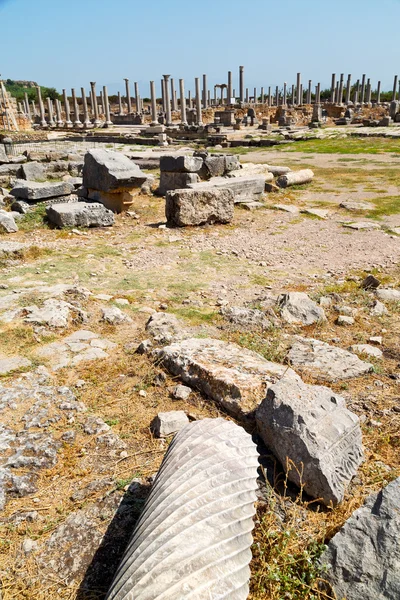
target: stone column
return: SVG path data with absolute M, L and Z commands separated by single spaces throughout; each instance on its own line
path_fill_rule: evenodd
M 300 105 L 304 104 L 303 103 L 303 85 L 304 84 L 300 83 Z
M 187 126 L 186 105 L 185 93 L 184 86 L 184 81 L 183 79 L 179 79 L 180 95 L 180 99 L 181 119 L 182 125 Z
M 55 127 L 55 123 L 53 117 L 53 105 L 51 100 L 48 96 L 47 98 L 47 102 L 48 116 L 48 123 L 50 127 Z
M 292 106 L 295 106 L 295 86 L 293 83 L 291 92 L 292 94 Z
M 99 118 L 99 111 L 97 101 L 96 88 L 95 90 L 96 83 L 94 82 L 90 82 L 92 95 L 93 107 L 92 107 L 94 111 L 94 126 L 97 127 L 101 125 L 101 122 Z M 128 112 L 130 112 L 129 105 L 128 103 Z M 129 92 L 129 87 L 128 90 Z
M 26 113 L 29 119 L 32 120 L 32 118 L 30 110 L 29 101 L 27 93 L 24 94 L 25 101 Z
M 156 98 L 155 85 L 154 81 L 150 81 L 150 85 L 151 107 L 151 126 L 157 126 L 158 124 L 157 111 Z
M 56 113 L 57 123 L 56 123 L 58 127 L 62 127 L 63 125 L 63 123 L 61 113 L 61 104 L 59 100 L 57 99 L 56 98 L 55 105 Z
M 74 127 L 81 127 L 82 124 L 79 118 L 79 111 L 78 104 L 74 88 L 72 88 L 71 91 L 74 113 Z
M 335 103 L 335 99 L 336 83 L 336 74 L 334 73 L 332 74 L 331 87 L 331 103 Z
M 35 107 L 35 102 L 32 100 L 31 102 L 33 118 L 34 118 L 37 116 L 36 105 Z
M 191 92 L 189 89 L 188 94 L 188 108 L 191 109 L 192 109 L 192 103 Z M 216 96 L 215 97 L 216 99 Z
M 126 89 L 126 94 L 128 110 L 128 114 L 132 113 L 131 104 L 130 89 L 129 84 L 129 80 L 128 78 L 124 78 Z
M 248 103 L 249 103 L 249 91 L 247 87 L 246 89 L 246 93 L 245 102 Z
M 335 97 L 335 103 L 338 104 L 339 102 L 339 81 L 336 82 Z
M 195 86 L 196 102 L 196 106 L 197 122 L 198 126 L 203 126 L 202 118 L 201 103 L 200 83 L 199 78 L 195 78 Z
M 123 115 L 123 110 L 122 103 L 121 94 L 118 90 L 118 99 L 119 111 L 119 115 Z
M 261 87 L 261 104 L 264 104 L 264 99 L 265 101 L 264 94 L 264 87 Z
M 341 74 L 340 76 L 339 93 L 339 104 L 342 104 L 343 102 L 343 94 L 344 78 L 344 74 Z
M 176 94 L 175 89 L 174 80 L 172 77 L 170 81 L 171 89 L 171 95 L 172 107 L 172 111 L 175 112 L 177 111 Z
M 239 98 L 241 103 L 245 102 L 244 101 L 244 68 L 245 67 L 241 66 L 239 68 Z
M 208 106 L 211 106 L 211 93 L 209 89 L 207 92 Z
M 216 107 L 217 103 L 217 87 L 218 86 L 214 85 L 214 104 Z
M 392 95 L 392 101 L 394 101 L 396 100 L 397 86 L 398 77 L 397 74 L 394 78 L 393 90 Z
M 84 127 L 87 128 L 91 126 L 91 122 L 90 122 L 88 110 L 87 101 L 85 90 L 82 86 L 81 89 L 81 93 L 83 110 L 84 122 Z
M 207 107 L 207 75 L 205 74 L 203 74 L 203 81 L 202 100 L 203 108 L 206 109 Z
M 347 106 L 350 102 L 351 84 L 351 74 L 348 74 L 347 82 L 346 87 L 346 93 L 345 102 Z
M 233 96 L 231 97 L 235 98 L 236 101 L 236 91 L 237 90 L 233 89 Z
M 354 96 L 354 105 L 356 105 L 358 104 L 360 89 L 360 82 L 358 79 L 357 81 Z
M 232 72 L 230 71 L 228 71 L 228 93 L 227 91 L 228 97 L 228 104 L 231 104 L 232 92 Z
M 162 105 L 162 110 L 165 115 L 166 112 L 166 106 L 165 97 L 166 99 L 165 92 L 165 83 L 163 78 L 161 81 L 161 87 Z
M 361 90 L 361 104 L 365 103 L 364 102 L 365 96 L 365 81 L 366 75 L 364 74 L 362 75 Z
M 279 88 L 280 87 L 276 86 L 275 97 L 275 103 L 277 107 L 279 104 Z
M 282 105 L 285 106 L 287 105 L 287 82 L 284 82 L 283 87 L 283 92 Z
M 312 80 L 309 80 L 308 85 L 307 100 L 307 104 L 310 105 L 312 101 Z
M 44 106 L 42 101 L 41 92 L 40 86 L 37 86 L 37 91 L 39 108 L 40 112 L 40 123 L 42 127 L 47 127 L 48 125 L 45 118 L 45 113 Z
M 165 104 L 166 106 L 166 125 L 171 127 L 172 123 L 171 110 L 171 106 L 169 90 L 169 81 L 170 75 L 163 75 L 164 79 Z
M 139 93 L 138 84 L 137 82 L 134 82 L 135 98 L 135 103 L 136 111 L 139 115 L 140 111 L 140 97 Z
M 256 86 L 253 91 L 254 99 L 254 104 L 258 103 L 257 102 L 257 93 Z
M 321 101 L 320 94 L 320 83 L 318 83 L 316 87 L 316 104 L 318 104 L 319 105 Z
M 296 85 L 297 97 L 297 105 L 299 105 L 302 103 L 301 98 L 301 73 L 297 73 L 297 81 Z
M 271 88 L 269 85 L 268 92 L 268 106 L 271 106 L 272 104 L 272 97 L 271 92 Z
M 99 110 L 100 114 L 105 114 L 104 101 L 103 97 L 103 93 L 101 89 L 99 93 L 100 95 L 100 99 Z
M 381 86 L 381 81 L 378 81 L 377 90 L 377 101 L 376 99 L 377 104 L 380 104 L 380 100 Z
M 368 105 L 371 104 L 371 83 L 369 77 L 367 81 L 366 92 L 366 102 Z

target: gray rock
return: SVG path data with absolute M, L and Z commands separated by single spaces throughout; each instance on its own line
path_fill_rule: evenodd
M 264 314 L 261 310 L 242 307 L 229 306 L 221 308 L 220 312 L 228 321 L 236 325 L 248 328 L 249 327 L 253 329 L 267 329 L 271 327 L 271 324 Z
M 377 289 L 381 283 L 377 278 L 370 274 L 366 277 L 364 279 L 361 284 L 361 288 L 369 290 L 370 289 Z
M 157 194 L 164 195 L 169 191 L 177 189 L 182 189 L 187 188 L 191 184 L 199 182 L 199 176 L 195 173 L 191 173 L 169 172 L 161 171 L 160 176 L 160 182 Z
M 143 511 L 107 596 L 107 600 L 123 600 L 129 598 L 148 600 L 164 597 L 184 599 L 189 597 L 213 599 L 226 597 L 244 600 L 248 597 L 252 536 L 257 470 L 258 465 L 256 448 L 249 435 L 234 423 L 219 419 L 205 419 L 188 425 L 177 434 L 170 445 Z
M 344 201 L 340 203 L 340 207 L 350 211 L 353 212 L 368 210 L 372 210 L 376 208 L 374 204 L 366 202 L 364 202 Z
M 278 177 L 276 184 L 280 187 L 285 188 L 289 186 L 302 184 L 311 182 L 314 176 L 313 170 L 309 169 L 306 169 L 298 171 L 292 171 Z
M 214 156 L 210 155 L 204 159 L 203 171 L 207 178 L 212 177 L 216 177 L 224 175 L 226 165 L 225 156 L 221 155 Z
M 35 305 L 29 306 L 24 309 L 27 313 L 27 315 L 24 320 L 29 323 L 33 323 L 41 325 L 46 325 L 58 328 L 67 326 L 71 305 L 64 301 L 52 298 L 45 300 L 42 307 L 38 307 Z
M 382 288 L 375 291 L 376 295 L 379 300 L 388 301 L 400 302 L 400 290 L 388 288 Z
M 397 600 L 400 596 L 400 478 L 396 478 L 377 494 L 371 495 L 362 507 L 356 510 L 330 542 L 327 549 L 320 558 L 321 563 L 327 570 L 324 576 L 333 586 L 337 597 L 349 600 Z
M 252 177 L 227 178 L 221 177 L 216 177 L 207 182 L 193 183 L 188 184 L 189 188 L 201 191 L 207 191 L 214 188 L 223 189 L 228 189 L 233 191 L 235 199 L 235 203 L 251 201 L 257 201 L 264 192 L 265 186 L 265 177 L 261 175 L 257 175 Z
M 6 357 L 0 355 L 0 375 L 6 375 L 14 371 L 22 368 L 26 368 L 31 366 L 31 361 L 26 358 L 20 356 Z
M 17 180 L 14 186 L 10 192 L 10 194 L 19 199 L 28 200 L 39 200 L 61 196 L 69 195 L 74 189 L 72 185 L 68 182 L 62 182 L 52 183 L 48 182 L 42 183 L 31 181 Z
M 297 215 L 299 214 L 299 208 L 293 205 L 277 204 L 276 203 L 273 207 L 274 209 L 279 210 L 286 212 L 288 212 L 292 214 Z
M 323 380 L 333 382 L 360 376 L 373 370 L 373 364 L 361 360 L 354 354 L 345 350 L 330 345 L 322 341 L 310 338 L 298 338 L 289 351 L 287 359 L 289 364 L 295 368 L 305 369 L 312 373 L 314 377 L 319 377 Z
M 18 175 L 22 179 L 30 181 L 35 181 L 42 180 L 42 181 L 46 179 L 45 172 L 44 168 L 42 164 L 38 162 L 32 162 L 24 164 L 20 167 Z
M 355 344 L 350 347 L 349 350 L 358 354 L 364 354 L 373 357 L 378 358 L 382 358 L 383 354 L 383 352 L 378 348 L 369 344 Z
M 291 172 L 291 168 L 290 168 L 286 166 L 278 166 L 268 165 L 268 171 L 272 173 L 274 176 L 278 176 L 287 174 L 287 173 Z
M 49 221 L 60 227 L 104 227 L 113 225 L 115 221 L 113 212 L 100 203 L 74 202 L 69 203 L 62 203 L 51 205 L 46 208 L 46 213 Z
M 18 227 L 13 216 L 10 213 L 3 210 L 0 210 L 0 232 L 10 233 L 14 233 L 18 231 Z
M 139 345 L 136 350 L 136 353 L 141 354 L 145 354 L 149 353 L 153 345 L 151 340 L 149 339 L 145 339 L 147 340 L 143 340 Z
M 9 159 L 5 151 L 4 144 L 0 143 L 0 165 L 7 164 L 9 163 Z
M 308 297 L 310 296 L 303 292 L 290 292 L 279 295 L 277 302 L 280 312 L 281 318 L 288 323 L 299 323 L 305 325 L 310 325 L 312 324 L 326 321 L 326 316 L 322 307 Z
M 102 319 L 106 322 L 110 324 L 115 325 L 125 322 L 130 322 L 131 318 L 126 315 L 126 314 L 117 307 L 107 307 L 102 309 Z
M 356 230 L 368 230 L 381 229 L 381 225 L 377 223 L 370 221 L 368 222 L 361 222 L 343 223 L 344 227 Z
M 353 317 L 344 315 L 339 315 L 337 319 L 337 324 L 343 326 L 347 326 L 354 325 L 355 321 L 355 320 Z
M 192 393 L 192 389 L 189 387 L 184 385 L 178 384 L 180 385 L 175 386 L 172 391 L 172 397 L 177 400 L 187 400 Z
M 315 216 L 321 219 L 325 219 L 331 214 L 330 211 L 324 209 L 312 208 L 305 208 L 300 211 L 300 212 L 304 214 L 309 214 L 307 215 Z
M 0 177 L 12 176 L 16 176 L 20 168 L 21 167 L 17 164 L 2 164 L 4 165 L 0 165 Z
M 186 336 L 187 338 L 190 333 L 187 333 L 175 315 L 161 312 L 157 312 L 152 314 L 146 324 L 146 330 L 158 344 L 164 345 L 169 344 L 173 341 L 179 340 Z
M 238 157 L 233 155 L 224 155 L 225 165 L 225 172 L 228 173 L 233 171 L 238 170 L 241 168 L 240 162 Z
M 179 189 L 174 191 L 168 191 L 166 194 L 166 214 L 167 222 L 173 225 L 180 226 L 188 226 L 199 225 L 207 223 L 228 223 L 233 219 L 234 207 L 234 196 L 232 190 L 218 190 L 202 191 Z
M 14 199 L 11 205 L 11 210 L 17 212 L 21 214 L 26 214 L 30 212 L 32 212 L 32 206 L 28 203 L 22 200 L 16 200 Z
M 147 177 L 133 161 L 123 154 L 102 149 L 95 149 L 86 153 L 84 158 L 83 177 L 83 187 L 90 188 L 106 192 L 113 191 L 122 191 L 126 188 L 139 187 L 146 181 Z
M 166 437 L 183 429 L 190 421 L 184 411 L 171 411 L 167 412 L 159 412 L 152 422 L 151 428 L 156 438 Z
M 37 549 L 38 545 L 38 542 L 33 540 L 29 538 L 27 538 L 23 541 L 22 546 L 23 551 L 25 554 L 29 554 Z
M 164 155 L 160 157 L 160 171 L 186 173 L 197 173 L 202 168 L 203 164 L 203 159 L 199 157 L 190 156 L 184 155 L 179 156 L 175 155 Z
M 264 397 L 266 389 L 282 377 L 284 373 L 295 376 L 293 371 L 282 365 L 268 361 L 256 353 L 231 343 L 209 338 L 190 338 L 153 351 L 155 355 L 169 372 L 176 376 L 180 376 L 182 380 L 193 388 L 198 389 L 221 405 L 228 413 L 236 417 L 248 417 L 252 418 L 252 414 Z
M 103 421 L 100 417 L 91 416 L 84 422 L 83 429 L 86 434 L 93 435 L 101 434 L 110 431 L 110 426 Z
M 373 304 L 370 313 L 373 316 L 382 316 L 389 313 L 388 312 L 388 311 L 383 303 L 378 300 L 375 300 Z
M 327 387 L 308 385 L 298 378 L 284 376 L 279 382 L 269 387 L 266 397 L 258 408 L 256 415 L 257 428 L 262 439 L 278 458 L 287 472 L 288 478 L 299 486 L 303 485 L 306 492 L 313 497 L 321 499 L 323 503 L 336 505 L 342 501 L 347 487 L 363 459 L 361 430 L 358 417 L 346 409 L 344 399 Z

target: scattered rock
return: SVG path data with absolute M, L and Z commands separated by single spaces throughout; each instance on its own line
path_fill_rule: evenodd
M 159 412 L 151 424 L 151 428 L 154 435 L 159 438 L 162 437 L 166 437 L 178 431 L 188 424 L 189 420 L 187 416 L 184 411 L 171 411 L 167 412 Z
M 172 393 L 172 397 L 177 400 L 187 400 L 192 393 L 192 389 L 190 387 L 183 385 L 177 385 L 173 388 Z
M 29 323 L 33 323 L 41 325 L 46 325 L 57 328 L 65 327 L 68 325 L 68 321 L 71 305 L 64 301 L 51 298 L 44 301 L 43 306 L 40 308 L 34 305 L 26 307 L 24 310 L 27 314 L 24 320 Z
M 376 296 L 377 296 L 379 300 L 388 301 L 400 302 L 400 290 L 388 288 L 383 288 L 376 290 Z
M 339 315 L 337 319 L 337 324 L 343 326 L 345 326 L 354 325 L 355 321 L 355 320 L 353 317 L 344 315 Z
M 388 311 L 383 303 L 378 300 L 375 300 L 373 304 L 370 313 L 373 316 L 382 316 L 389 313 L 388 312 Z
M 169 344 L 173 341 L 179 340 L 186 336 L 190 336 L 190 333 L 186 332 L 175 315 L 161 312 L 154 312 L 149 319 L 146 325 L 146 330 L 153 338 L 156 343 L 163 345 Z
M 202 190 L 199 191 L 191 189 L 184 190 L 179 189 L 166 192 L 166 207 L 165 211 L 167 222 L 172 225 L 179 226 L 188 226 L 199 225 L 207 223 L 228 223 L 233 219 L 234 207 L 234 196 L 232 191 L 228 189 Z
M 115 325 L 125 322 L 130 322 L 132 319 L 129 317 L 117 307 L 107 307 L 102 309 L 102 319 L 106 322 L 110 324 Z
M 306 208 L 299 211 L 302 213 L 317 217 L 321 219 L 326 219 L 330 215 L 330 211 L 322 209 L 314 208 Z
M 96 435 L 104 433 L 110 431 L 110 426 L 103 421 L 100 417 L 90 416 L 85 422 L 83 426 L 84 432 L 90 435 Z
M 239 326 L 254 328 L 268 329 L 272 325 L 263 312 L 257 309 L 253 309 L 242 307 L 234 307 L 225 307 L 221 308 L 220 312 L 229 322 Z
M 355 344 L 350 347 L 349 350 L 358 354 L 364 354 L 373 357 L 378 358 L 382 358 L 383 354 L 381 350 L 369 344 Z
M 31 361 L 26 358 L 20 356 L 6 357 L 0 355 L 0 376 L 6 375 L 12 372 L 22 368 L 26 368 L 31 366 Z
M 370 274 L 366 277 L 364 279 L 361 284 L 361 288 L 368 290 L 369 289 L 376 289 L 380 286 L 380 282 L 377 278 Z
M 58 182 L 54 183 L 48 182 L 42 183 L 31 181 L 17 180 L 10 193 L 12 195 L 16 198 L 26 200 L 40 200 L 62 196 L 66 196 L 72 193 L 74 187 L 68 182 Z
M 298 215 L 299 213 L 299 208 L 293 205 L 280 204 L 276 204 L 272 206 L 274 209 L 279 210 L 286 212 L 288 212 L 294 215 Z
M 322 307 L 318 306 L 318 304 L 309 298 L 307 294 L 303 292 L 290 292 L 279 295 L 277 302 L 280 312 L 281 318 L 288 323 L 299 323 L 305 325 L 310 325 L 312 324 L 326 321 L 326 316 Z
M 3 210 L 0 210 L 0 232 L 10 233 L 14 233 L 18 231 L 18 227 L 13 216 L 10 213 Z
M 374 204 L 366 202 L 364 202 L 342 201 L 339 206 L 346 209 L 347 210 L 356 212 L 357 211 L 372 210 L 376 208 Z
M 199 157 L 184 155 L 165 155 L 160 157 L 160 171 L 174 172 L 185 173 L 195 173 L 199 172 L 203 165 L 203 159 Z
M 92 202 L 93 203 L 81 202 L 72 202 L 70 203 L 59 203 L 46 207 L 46 213 L 49 221 L 59 227 L 107 227 L 113 225 L 115 221 L 113 212 L 107 209 L 103 204 Z
M 149 353 L 152 348 L 153 345 L 151 340 L 149 339 L 145 339 L 147 340 L 143 340 L 139 345 L 136 350 L 136 353 L 141 354 L 145 354 Z
M 311 182 L 314 176 L 313 170 L 309 169 L 305 169 L 298 171 L 292 171 L 282 175 L 277 178 L 276 183 L 279 187 L 284 188 L 289 186 L 302 184 Z
M 369 222 L 359 222 L 347 223 L 343 223 L 343 226 L 349 228 L 356 230 L 366 230 L 381 229 L 381 226 L 377 223 L 371 221 Z
M 84 157 L 83 178 L 83 187 L 90 188 L 107 192 L 118 191 L 122 188 L 140 187 L 147 180 L 147 175 L 141 171 L 139 167 L 124 154 L 103 149 L 95 149 L 87 152 Z
M 25 180 L 32 181 L 42 181 L 46 179 L 44 167 L 41 163 L 33 161 L 22 165 L 20 169 L 19 174 L 20 178 Z

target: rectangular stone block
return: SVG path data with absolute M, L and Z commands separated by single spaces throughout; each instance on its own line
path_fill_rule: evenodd
M 202 168 L 203 162 L 202 158 L 198 157 L 182 155 L 178 156 L 170 155 L 166 155 L 160 157 L 160 170 L 166 172 L 189 173 L 196 173 Z
M 167 191 L 172 190 L 178 189 L 182 189 L 187 187 L 191 184 L 199 182 L 199 176 L 195 173 L 189 173 L 171 172 L 161 171 L 160 176 L 160 183 L 158 191 L 159 195 L 165 195 Z
M 88 188 L 100 190 L 105 192 L 116 191 L 123 191 L 127 188 L 139 187 L 145 182 L 147 178 L 146 174 L 142 172 L 138 166 L 125 155 L 110 151 L 101 149 L 91 150 L 85 154 L 83 172 L 83 185 Z
M 68 182 L 60 182 L 54 183 L 46 182 L 42 183 L 38 182 L 21 180 L 17 180 L 13 188 L 10 192 L 10 194 L 17 198 L 27 200 L 39 200 L 67 195 L 71 194 L 74 189 L 74 186 Z
M 112 211 L 118 214 L 129 210 L 133 204 L 135 192 L 127 190 L 114 193 L 91 189 L 87 190 L 87 198 L 95 202 L 99 202 Z
M 210 181 L 197 183 L 192 183 L 187 186 L 192 189 L 199 190 L 209 190 L 213 188 L 222 189 L 229 189 L 233 191 L 235 199 L 234 200 L 235 203 L 250 201 L 257 201 L 264 192 L 265 184 L 265 177 L 261 175 L 251 177 L 229 178 L 218 177 L 210 179 Z
M 234 196 L 232 190 L 217 189 L 206 191 L 199 191 L 188 189 L 169 190 L 166 195 L 166 217 L 169 224 L 179 226 L 188 226 L 199 225 L 207 223 L 228 223 L 233 219 L 234 207 Z
M 46 208 L 46 213 L 49 221 L 60 227 L 100 227 L 109 226 L 114 224 L 114 216 L 112 212 L 99 203 L 74 202 L 70 203 L 54 204 Z

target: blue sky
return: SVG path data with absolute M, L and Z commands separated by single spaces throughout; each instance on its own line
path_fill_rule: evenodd
M 0 0 L 0 72 L 2 78 L 33 80 L 58 89 L 88 86 L 92 79 L 99 85 L 109 85 L 109 94 L 124 90 L 123 78 L 128 76 L 132 83 L 138 80 L 142 97 L 149 95 L 149 80 L 154 79 L 159 90 L 159 81 L 163 73 L 169 73 L 176 79 L 184 77 L 186 89 L 194 90 L 194 77 L 207 73 L 209 89 L 216 83 L 226 83 L 228 70 L 233 71 L 233 86 L 238 91 L 238 66 L 245 65 L 245 84 L 249 89 L 294 83 L 297 71 L 301 71 L 304 85 L 311 78 L 314 86 L 319 80 L 323 88 L 330 86 L 331 72 L 350 74 L 356 79 L 366 72 L 374 87 L 380 78 L 384 89 L 391 89 L 394 75 L 400 72 L 399 30 L 400 18 L 400 0 L 336 0 L 330 3 L 319 0 L 36 0 Z

